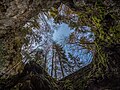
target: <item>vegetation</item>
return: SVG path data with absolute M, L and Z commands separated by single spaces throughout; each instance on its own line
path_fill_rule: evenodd
M 58 0 L 54 1 L 48 0 L 21 0 L 16 1 L 14 0 L 2 0 L 0 3 L 0 68 L 1 72 L 0 79 L 0 90 L 18 89 L 23 90 L 60 90 L 103 90 L 107 89 L 114 90 L 120 90 L 119 84 L 120 80 L 119 74 L 120 75 L 120 41 L 120 8 L 119 10 L 120 5 L 120 1 L 112 0 L 94 0 L 96 1 L 90 0 Z M 82 49 L 88 53 L 92 53 L 93 57 L 92 61 L 90 64 L 71 74 L 70 73 L 74 71 L 73 68 L 77 68 L 74 66 L 79 66 L 82 64 L 77 56 L 72 55 L 72 53 L 68 52 L 68 58 L 62 45 L 60 45 L 53 41 L 52 37 L 54 32 L 50 26 L 47 21 L 51 19 L 51 18 L 55 20 L 53 21 L 57 24 L 65 23 L 69 25 L 70 28 L 75 30 L 65 40 L 67 44 L 70 44 L 70 46 L 75 45 L 77 49 Z M 55 80 L 45 72 L 50 70 L 51 76 L 57 79 L 64 78 L 60 80 Z M 70 75 L 65 77 L 68 71 Z M 51 66 L 47 63 L 51 61 Z M 85 29 L 88 27 L 90 29 Z M 61 75 L 58 73 L 61 72 Z

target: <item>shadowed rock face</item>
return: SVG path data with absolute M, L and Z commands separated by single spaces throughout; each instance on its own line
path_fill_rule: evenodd
M 23 44 L 24 40 L 24 37 L 25 37 L 27 33 L 24 36 L 23 34 L 21 28 L 33 17 L 37 15 L 42 11 L 46 11 L 50 8 L 56 3 L 60 1 L 61 0 L 55 0 L 57 1 L 51 0 L 33 0 L 0 0 L 0 43 L 2 47 L 3 51 L 0 51 L 0 55 L 2 52 L 2 55 L 6 65 L 3 65 L 3 67 L 8 66 L 6 69 L 8 69 L 14 66 L 13 63 L 14 60 L 14 63 L 18 63 L 17 62 L 22 60 L 21 52 L 21 48 Z
M 58 90 L 56 83 L 56 81 L 51 78 L 43 68 L 38 64 L 32 61 L 26 64 L 22 73 L 18 73 L 18 74 L 13 76 L 9 78 L 3 82 L 0 82 L 0 90 L 10 90 L 15 87 L 16 87 L 17 90 L 19 87 L 19 90 Z
M 18 27 L 20 27 L 20 25 L 24 25 L 27 21 L 28 20 L 35 15 L 36 15 L 41 11 L 44 9 L 45 10 L 46 8 L 46 10 L 53 6 L 54 4 L 59 2 L 60 0 L 55 1 L 53 0 L 54 1 L 48 0 L 43 0 L 45 1 L 41 0 L 1 0 L 0 3 L 0 29 L 12 29 Z
M 0 41 L 2 41 L 3 45 L 9 45 L 5 48 L 7 55 L 6 53 L 6 57 L 8 55 L 9 57 L 5 59 L 11 61 L 18 61 L 18 57 L 20 57 L 20 51 L 21 45 L 18 45 L 15 40 L 15 37 L 21 37 L 19 33 L 23 32 L 18 29 L 23 26 L 28 20 L 39 13 L 42 9 L 46 9 L 51 7 L 55 2 L 55 0 L 10 0 L 0 0 Z M 85 78 L 89 73 L 89 72 L 93 70 L 93 68 L 84 68 L 68 77 L 67 79 L 71 79 L 73 86 L 75 89 L 76 90 L 101 90 L 109 89 L 112 90 L 118 90 L 120 89 L 119 85 L 120 79 L 120 55 L 120 49 L 119 44 L 114 45 L 110 45 L 108 48 L 104 42 L 103 50 L 107 55 L 108 53 L 108 67 L 107 69 L 109 72 L 107 75 L 106 72 L 104 72 L 105 76 L 101 78 L 102 77 L 90 77 L 92 78 L 86 81 Z M 6 80 L 1 84 L 0 85 L 0 90 L 9 90 L 15 86 L 16 86 L 21 90 L 56 90 L 55 83 L 47 74 L 42 71 L 43 69 L 33 62 L 26 65 L 22 73 L 16 75 Z M 104 25 L 108 27 L 107 25 L 110 24 L 109 26 L 114 25 L 112 18 L 108 15 L 106 15 L 105 19 L 106 19 L 105 23 L 103 20 Z M 83 85 L 85 82 L 86 86 L 87 84 L 86 89 L 80 89 L 80 87 L 84 87 Z M 68 3 L 70 4 L 65 4 L 72 8 L 76 8 L 74 7 L 73 7 L 72 3 Z M 116 6 L 120 4 L 119 0 L 112 0 L 115 1 L 117 3 Z M 13 52 L 9 52 L 7 51 L 11 49 L 13 50 Z M 115 11 L 118 11 L 119 8 L 117 6 Z M 107 27 L 107 31 L 103 31 L 107 33 L 108 29 Z M 64 0 L 67 1 L 73 1 L 71 0 Z M 93 0 L 89 0 L 87 1 L 91 1 Z M 106 0 L 104 1 L 108 1 L 110 0 Z M 104 6 L 106 6 L 109 4 L 105 3 L 108 4 Z M 8 47 L 12 47 L 13 48 L 10 48 Z M 116 16 L 120 16 L 120 15 L 118 15 Z M 19 39 L 22 40 L 22 38 Z M 108 22 L 113 22 L 111 23 Z M 101 43 L 100 41 L 99 44 Z M 14 57 L 15 59 L 12 58 Z M 97 72 L 97 67 L 96 70 Z
M 19 89 L 22 90 L 59 90 L 55 88 L 54 89 L 53 82 L 54 84 L 57 82 L 52 81 L 52 78 L 46 73 L 48 72 L 44 71 L 44 69 L 39 65 L 32 61 L 28 62 L 30 63 L 27 63 L 24 69 L 22 74 L 21 75 L 23 74 L 24 75 L 25 73 L 26 77 L 25 75 L 22 81 L 24 81 L 20 83 Z M 49 79 L 51 78 L 51 80 Z
M 53 87 L 52 87 L 50 82 L 42 75 L 32 75 L 34 76 L 30 76 L 24 81 L 26 82 L 23 82 L 21 86 L 20 85 L 19 90 L 53 90 Z

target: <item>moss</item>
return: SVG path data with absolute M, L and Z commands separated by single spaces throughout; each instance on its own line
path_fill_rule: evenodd
M 65 80 L 61 80 L 58 82 L 59 88 L 61 90 L 74 90 L 74 86 L 72 85 L 74 85 L 72 81 L 73 80 L 67 79 L 63 79 Z
M 66 90 L 73 90 L 73 85 L 71 81 L 70 80 L 66 80 L 64 86 Z
M 59 90 L 59 88 L 57 84 L 57 80 L 48 75 L 47 74 L 46 79 L 48 79 L 49 80 L 54 89 L 55 90 Z
M 86 84 L 87 78 L 86 80 L 84 79 L 81 79 L 77 80 L 74 86 L 74 89 L 77 90 L 77 89 L 84 90 L 86 86 Z

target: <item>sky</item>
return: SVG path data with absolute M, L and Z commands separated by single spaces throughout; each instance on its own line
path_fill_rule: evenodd
M 56 29 L 53 35 L 53 40 L 57 41 L 58 42 L 64 39 L 64 38 L 69 36 L 72 31 L 68 26 L 67 24 L 64 23 L 60 24 L 57 30 Z
M 67 24 L 63 23 L 59 24 L 55 24 L 53 19 L 50 19 L 47 21 L 49 25 L 50 25 L 52 30 L 54 30 L 53 36 L 53 40 L 59 43 L 59 45 L 62 41 L 63 43 L 63 39 L 66 37 L 68 37 L 73 30 L 71 30 L 69 26 Z
M 80 66 L 81 68 L 89 64 L 92 60 L 92 53 L 86 53 L 86 50 L 82 49 L 83 50 L 78 50 L 82 48 L 81 47 L 77 45 L 78 46 L 74 45 L 71 47 L 71 45 L 66 43 L 65 40 L 67 38 L 69 38 L 69 36 L 74 30 L 75 29 L 71 29 L 68 25 L 69 24 L 64 23 L 58 24 L 54 23 L 54 19 L 50 19 L 48 20 L 47 21 L 47 22 L 50 26 L 51 30 L 53 30 L 53 38 L 52 36 L 53 40 L 53 41 L 57 42 L 59 44 L 63 45 L 63 49 L 65 50 L 66 56 L 68 57 L 68 61 L 70 59 L 69 56 L 68 52 L 69 53 L 73 54 L 72 55 L 80 58 L 80 62 L 82 62 L 82 64 Z M 89 30 L 90 30 L 90 28 L 83 26 L 82 28 Z M 80 67 L 79 69 L 76 65 L 75 70 L 76 71 L 80 69 Z M 76 50 L 73 50 L 74 49 Z
M 67 24 L 63 23 L 59 25 L 57 25 L 57 28 L 53 30 L 55 30 L 53 34 L 53 40 L 60 44 L 64 45 L 64 50 L 66 51 L 66 55 L 69 51 L 70 52 L 77 56 L 78 55 L 81 59 L 82 62 L 86 64 L 85 65 L 89 64 L 91 62 L 92 58 L 92 54 L 90 53 L 83 54 L 87 51 L 83 50 L 79 50 L 79 52 L 76 48 L 76 47 L 73 47 L 73 50 L 75 48 L 77 50 L 71 51 L 71 49 L 72 49 L 68 43 L 67 45 L 64 41 L 65 38 L 68 38 L 71 33 L 72 32 L 75 30 L 71 30 L 71 29 Z M 90 28 L 88 27 L 84 27 L 86 26 L 82 27 L 88 30 L 90 30 Z M 79 45 L 79 47 L 77 46 L 79 49 L 80 47 Z

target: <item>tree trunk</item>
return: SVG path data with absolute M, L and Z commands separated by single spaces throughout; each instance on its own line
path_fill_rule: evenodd
M 47 53 L 45 53 L 44 58 L 44 64 L 43 66 L 46 70 L 47 68 Z
M 54 50 L 52 50 L 52 55 L 53 53 L 52 60 L 52 65 L 51 72 L 51 76 L 53 76 L 54 64 L 54 59 L 55 55 L 54 54 Z
M 59 59 L 61 70 L 63 79 L 65 77 L 63 67 L 64 64 L 62 62 L 60 57 L 59 55 Z
M 103 41 L 100 37 L 96 35 L 96 40 L 95 40 L 98 46 L 97 49 L 99 50 L 96 54 L 95 58 L 90 65 L 89 65 L 74 73 L 63 79 L 64 81 L 69 80 L 73 85 L 74 90 L 103 90 L 107 89 L 114 90 L 119 90 L 120 88 L 120 61 L 120 45 L 119 36 L 120 30 L 119 32 L 120 26 L 119 28 L 120 17 L 120 13 L 119 15 L 120 9 L 119 10 L 120 5 L 120 1 L 118 0 L 103 0 L 103 4 L 106 8 L 105 8 L 104 12 L 108 11 L 104 16 L 103 22 L 102 20 L 101 22 L 101 26 L 104 33 L 108 36 L 107 34 L 110 32 L 111 34 L 110 35 L 111 40 L 112 38 L 112 43 L 108 41 L 107 42 L 105 36 Z M 0 41 L 2 45 L 2 48 L 1 48 L 3 52 L 0 51 L 0 54 L 5 57 L 1 57 L 2 60 L 6 61 L 7 65 L 12 63 L 13 65 L 13 60 L 15 65 L 17 62 L 22 60 L 20 52 L 21 50 L 22 44 L 26 35 L 21 35 L 22 30 L 21 27 L 34 16 L 38 14 L 41 11 L 46 9 L 46 10 L 55 4 L 59 2 L 59 0 L 58 1 L 52 0 L 25 0 L 4 0 L 0 1 Z M 82 10 L 85 8 L 80 8 L 74 7 L 74 2 L 70 3 L 69 0 L 60 0 L 64 3 L 70 7 L 76 10 Z M 101 2 L 98 0 L 93 1 L 89 0 L 86 0 L 87 2 L 90 6 L 97 3 L 94 1 L 98 1 Z M 115 8 L 113 8 L 111 5 L 108 9 L 107 6 L 110 4 L 105 2 L 108 1 L 112 1 L 113 4 Z M 111 28 L 116 30 L 112 32 L 109 31 L 111 30 Z M 28 84 L 32 87 L 29 83 L 30 82 L 26 82 L 27 84 L 25 85 L 29 85 Z M 34 81 L 35 80 L 40 80 L 35 77 Z M 110 8 L 114 9 L 109 12 Z M 111 16 L 111 13 L 113 13 L 113 16 Z M 74 1 L 75 0 L 70 0 L 70 1 Z M 62 90 L 66 90 L 68 89 L 64 89 Z M 41 83 L 37 84 L 40 85 L 40 84 Z M 46 79 L 45 82 L 46 84 Z M 62 87 L 65 88 L 67 87 Z
M 57 56 L 56 52 L 55 52 L 54 65 L 55 65 L 54 68 L 54 75 L 57 80 Z

